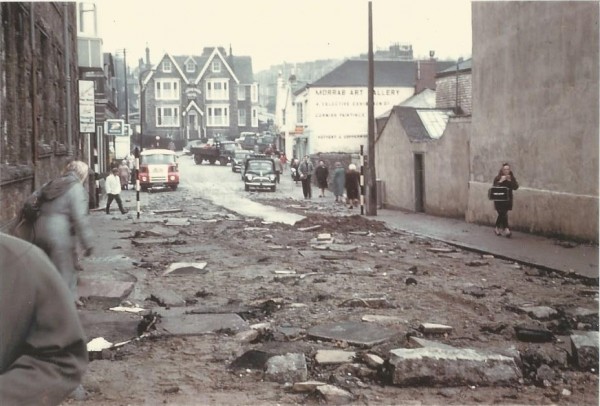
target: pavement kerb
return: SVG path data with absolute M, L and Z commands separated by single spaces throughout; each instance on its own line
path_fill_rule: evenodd
M 424 234 L 390 225 L 386 223 L 391 229 L 408 233 L 420 237 L 432 239 L 459 248 L 484 255 L 492 255 L 496 258 L 512 261 L 519 264 L 537 268 L 549 272 L 555 272 L 559 274 L 570 278 L 582 280 L 587 285 L 598 285 L 599 281 L 599 278 L 592 278 L 572 272 L 567 272 L 561 269 L 549 267 L 545 265 L 531 261 L 527 261 L 502 254 L 492 250 L 485 250 L 472 245 L 455 241 L 445 239 L 435 236 Z
M 525 259 L 517 255 L 508 255 L 501 249 L 496 250 L 492 247 L 485 248 L 474 244 L 454 239 L 448 239 L 436 234 L 435 232 L 427 233 L 404 227 L 397 223 L 402 221 L 401 216 L 412 215 L 424 216 L 427 221 L 431 221 L 445 223 L 446 230 L 458 227 L 457 226 L 470 228 L 474 234 L 487 232 L 490 227 L 469 223 L 455 219 L 451 219 L 433 216 L 422 213 L 406 213 L 393 210 L 385 210 L 384 218 L 380 218 L 374 217 L 374 219 L 384 223 L 391 229 L 408 233 L 413 235 L 438 241 L 477 253 L 494 255 L 494 257 L 512 261 L 519 264 L 535 267 L 544 271 L 553 272 L 571 278 L 582 280 L 585 284 L 598 286 L 599 279 L 598 276 L 589 276 L 581 272 L 566 270 L 562 268 L 550 266 L 541 262 Z M 529 238 L 532 246 L 532 250 L 539 249 L 544 250 L 549 248 L 543 244 L 547 244 L 552 240 L 539 236 L 521 232 L 513 232 L 513 236 L 520 236 L 524 242 Z M 485 230 L 473 229 L 476 227 L 484 227 Z M 534 241 L 544 239 L 544 243 L 540 245 L 539 241 Z M 415 219 L 409 219 L 408 222 Z

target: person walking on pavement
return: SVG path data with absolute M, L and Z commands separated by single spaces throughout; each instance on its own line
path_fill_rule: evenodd
M 315 174 L 317 181 L 318 186 L 321 191 L 319 197 L 325 197 L 325 191 L 328 187 L 328 183 L 329 171 L 323 160 L 320 160 L 318 165 L 315 171 Z
M 335 203 L 342 202 L 342 197 L 344 192 L 345 182 L 345 171 L 340 162 L 336 162 L 334 171 L 333 176 L 333 189 L 335 197 Z
M 120 211 L 122 214 L 126 214 L 128 212 L 123 208 L 122 201 L 120 196 L 121 186 L 120 188 L 119 172 L 118 168 L 114 168 L 111 175 L 106 178 L 106 182 L 105 184 L 107 195 L 106 214 L 110 214 L 110 207 L 114 199 L 116 201 Z
M 287 168 L 287 158 L 285 154 L 286 153 L 281 153 L 280 157 L 280 161 L 282 165 L 283 170 L 286 170 Z
M 349 209 L 353 209 L 353 207 L 359 205 L 360 175 L 356 168 L 356 164 L 350 164 L 347 171 L 345 175 L 345 187 L 346 191 L 347 201 L 349 205 Z
M 281 162 L 279 157 L 274 157 L 273 160 L 275 169 L 276 179 L 276 183 L 279 184 L 280 182 L 280 178 L 281 174 L 283 171 L 283 166 Z
M 119 170 L 119 175 L 121 187 L 122 190 L 127 190 L 128 188 L 129 181 L 130 175 L 130 170 L 126 160 L 123 160 L 118 168 Z
M 508 188 L 508 200 L 504 201 L 494 201 L 495 208 L 498 214 L 495 226 L 495 234 L 500 237 L 503 233 L 509 239 L 512 235 L 512 234 L 509 228 L 508 219 L 508 211 L 512 210 L 513 204 L 513 190 L 517 190 L 519 186 L 517 181 L 508 163 L 503 163 L 503 164 L 493 182 L 493 186 L 505 187 Z
M 312 195 L 311 184 L 312 174 L 314 170 L 314 167 L 308 155 L 306 155 L 303 162 L 299 166 L 298 171 L 299 169 L 300 179 L 302 184 L 303 194 L 305 199 L 311 199 Z
M 73 161 L 66 166 L 63 176 L 50 182 L 42 189 L 41 204 L 38 218 L 33 225 L 34 233 L 33 243 L 45 252 L 58 270 L 73 296 L 73 301 L 78 302 L 77 288 L 76 255 L 76 236 L 78 236 L 84 251 L 84 256 L 90 256 L 92 252 L 92 232 L 87 218 L 88 210 L 88 194 L 82 184 L 88 179 L 88 165 L 81 161 Z M 116 187 L 120 190 L 118 182 Z
M 79 385 L 88 363 L 87 343 L 72 297 L 59 272 L 43 251 L 29 243 L 0 232 L 0 306 L 2 313 L 0 320 L 0 405 L 59 405 Z

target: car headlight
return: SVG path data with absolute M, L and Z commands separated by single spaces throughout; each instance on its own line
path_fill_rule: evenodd
M 147 180 L 147 177 L 146 176 L 142 176 L 141 180 L 144 182 L 148 181 Z
M 269 175 L 268 178 L 270 181 L 274 181 L 275 179 L 275 175 Z
M 252 181 L 253 177 L 253 175 L 249 174 L 250 175 L 246 175 L 246 179 L 249 181 Z
M 172 175 L 168 178 L 172 181 L 176 180 L 176 177 Z

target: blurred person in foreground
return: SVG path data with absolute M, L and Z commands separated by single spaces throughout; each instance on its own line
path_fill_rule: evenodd
M 59 405 L 80 383 L 88 362 L 85 338 L 71 294 L 54 265 L 40 249 L 29 243 L 0 232 L 0 308 L 2 312 L 0 318 L 0 405 Z
M 42 188 L 42 203 L 40 209 L 40 214 L 33 227 L 34 231 L 33 243 L 44 251 L 58 270 L 70 291 L 74 301 L 78 301 L 76 264 L 74 254 L 78 237 L 84 250 L 84 255 L 89 256 L 92 252 L 92 234 L 88 219 L 88 200 L 87 193 L 83 185 L 88 176 L 88 165 L 81 161 L 72 161 L 66 167 L 61 177 L 53 180 Z

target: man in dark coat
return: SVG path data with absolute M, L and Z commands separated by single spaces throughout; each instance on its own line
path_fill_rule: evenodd
M 58 405 L 78 386 L 88 363 L 86 341 L 71 294 L 54 265 L 40 249 L 25 241 L 0 233 L 0 308 L 2 312 L 0 319 L 0 405 Z

